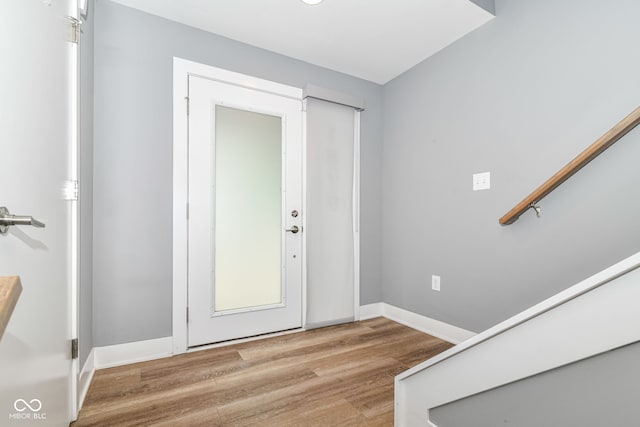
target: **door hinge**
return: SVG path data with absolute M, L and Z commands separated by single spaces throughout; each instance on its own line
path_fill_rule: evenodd
M 187 203 L 186 206 L 186 217 L 188 221 L 189 218 L 189 203 Z
M 66 17 L 68 18 L 70 25 L 70 29 L 68 41 L 75 44 L 78 44 L 80 40 L 80 34 L 81 32 L 80 27 L 81 23 L 77 18 L 70 16 Z
M 74 338 L 76 339 L 72 339 L 71 344 L 71 355 L 72 359 L 77 359 L 79 355 L 78 342 L 78 338 Z
M 186 320 L 188 324 L 189 321 L 189 307 L 186 307 Z
M 185 97 L 186 105 L 186 110 L 187 116 L 189 116 L 190 110 L 190 100 L 188 96 Z
M 64 183 L 63 196 L 64 200 L 73 201 L 78 201 L 78 194 L 79 184 L 78 180 L 69 180 Z

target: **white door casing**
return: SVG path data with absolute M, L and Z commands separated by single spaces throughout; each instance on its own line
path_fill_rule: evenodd
M 284 213 L 302 210 L 302 131 L 301 90 L 287 86 L 179 59 L 174 57 L 174 334 L 174 353 L 185 352 L 187 347 L 300 327 L 302 323 L 302 234 L 285 233 L 285 228 L 302 225 L 301 215 L 295 218 Z M 281 233 L 284 287 L 284 299 L 282 304 L 235 312 L 214 313 L 212 297 L 214 238 L 212 219 L 215 213 L 212 194 L 214 154 L 215 110 L 216 105 L 281 117 L 283 125 L 283 193 Z M 188 334 L 185 309 L 189 305 Z M 187 121 L 185 112 L 187 96 L 189 113 Z M 187 202 L 189 219 L 187 224 Z
M 4 62 L 0 70 L 2 101 L 0 105 L 0 140 L 2 155 L 0 205 L 8 208 L 12 213 L 32 216 L 46 224 L 46 228 L 12 225 L 6 235 L 0 235 L 0 276 L 21 275 L 23 291 L 0 344 L 0 425 L 67 425 L 75 416 L 75 386 L 77 365 L 71 358 L 71 340 L 76 334 L 75 252 L 77 235 L 75 220 L 76 202 L 68 200 L 65 190 L 76 177 L 77 75 L 76 60 L 77 46 L 69 42 L 70 28 L 68 16 L 77 16 L 76 0 L 60 0 L 52 2 L 22 0 L 3 3 L 0 7 L 0 44 Z

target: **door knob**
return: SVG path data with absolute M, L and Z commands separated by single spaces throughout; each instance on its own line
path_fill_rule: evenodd
M 300 229 L 298 226 L 295 225 L 290 228 L 291 229 L 287 229 L 284 231 L 291 232 L 293 234 L 299 233 Z
M 7 234 L 9 226 L 20 225 L 29 225 L 42 228 L 46 225 L 30 216 L 24 216 L 12 215 L 6 207 L 0 207 L 0 234 Z

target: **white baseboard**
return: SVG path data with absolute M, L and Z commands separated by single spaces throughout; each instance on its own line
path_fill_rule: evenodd
M 360 309 L 360 318 L 363 320 L 382 316 L 420 331 L 444 340 L 454 344 L 458 344 L 476 335 L 476 333 L 421 315 L 384 303 L 376 303 L 363 306 Z
M 92 380 L 96 369 L 95 364 L 95 349 L 92 349 L 89 354 L 80 373 L 78 383 L 78 403 L 77 407 L 79 412 L 82 407 Z
M 384 303 L 376 303 L 360 306 L 360 317 L 359 315 L 360 320 L 365 320 L 377 317 L 383 316 L 383 307 Z
M 172 337 L 166 337 L 155 339 L 94 348 L 95 352 L 95 357 L 94 361 L 95 369 L 100 369 L 146 361 L 158 359 L 171 356 L 173 353 L 173 341 Z

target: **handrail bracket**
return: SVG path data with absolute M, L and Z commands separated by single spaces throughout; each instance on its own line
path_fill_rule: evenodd
M 531 203 L 529 207 L 529 208 L 534 210 L 536 212 L 536 216 L 540 219 L 541 215 L 542 210 L 540 206 L 535 203 Z

